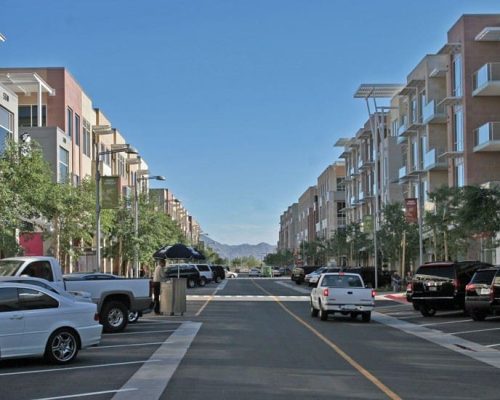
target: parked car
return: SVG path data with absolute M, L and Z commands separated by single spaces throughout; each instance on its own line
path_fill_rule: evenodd
M 365 284 L 372 287 L 375 287 L 375 268 L 372 266 L 365 266 L 363 267 L 342 267 L 342 271 L 349 273 L 357 273 L 361 275 Z M 391 272 L 377 268 L 377 286 L 380 287 L 391 286 Z
M 167 266 L 164 273 L 164 277 L 167 279 L 176 278 L 186 278 L 188 288 L 194 288 L 197 284 L 199 285 L 201 281 L 201 276 L 199 271 L 194 265 L 188 264 L 173 264 Z
M 305 276 L 321 267 L 319 266 L 304 266 L 302 267 L 298 267 L 294 268 L 292 272 L 291 279 L 293 281 L 298 285 L 299 285 L 305 281 Z
M 365 287 L 362 277 L 358 274 L 340 272 L 338 273 L 329 273 L 321 274 L 316 288 L 312 289 L 310 296 L 311 314 L 314 318 L 319 315 L 321 320 L 327 320 L 329 314 L 340 313 L 344 315 L 350 315 L 353 319 L 361 314 L 363 322 L 369 322 L 371 318 L 371 313 L 375 304 L 375 290 Z
M 465 289 L 465 308 L 474 321 L 483 321 L 488 315 L 495 314 L 500 308 L 500 267 L 492 267 L 490 268 L 483 268 L 476 271 L 470 282 Z
M 329 273 L 340 272 L 342 268 L 338 267 L 321 267 L 305 276 L 305 282 L 310 286 L 316 286 L 318 282 L 321 275 L 321 274 L 325 273 Z
M 199 283 L 200 286 L 205 286 L 205 285 L 213 280 L 213 276 L 212 271 L 209 266 L 208 264 L 195 264 L 194 266 L 197 268 L 200 274 L 200 278 Z
M 62 271 L 58 261 L 51 257 L 14 257 L 0 260 L 0 276 L 29 276 L 47 280 L 61 289 L 69 292 L 80 291 L 90 293 L 93 302 L 97 304 L 97 309 L 105 332 L 118 332 L 124 330 L 128 322 L 128 311 L 136 311 L 149 312 L 152 308 L 151 291 L 149 279 L 128 279 L 124 278 L 116 279 L 101 279 L 91 280 L 74 278 L 68 279 L 63 278 Z
M 465 309 L 465 287 L 470 281 L 475 272 L 480 268 L 491 267 L 491 264 L 484 263 L 479 261 L 464 261 L 462 262 L 438 262 L 426 263 L 418 268 L 412 281 L 412 303 L 419 309 L 423 316 L 433 316 L 437 310 Z
M 253 268 L 249 270 L 248 275 L 250 277 L 261 277 L 261 271 L 255 268 Z
M 46 360 L 58 364 L 67 364 L 75 359 L 79 350 L 100 343 L 103 326 L 99 324 L 99 317 L 95 303 L 79 301 L 39 286 L 10 282 L 2 282 L 0 286 L 0 359 L 19 357 L 44 356 Z
M 272 276 L 275 277 L 280 277 L 282 274 L 281 270 L 278 268 L 273 268 L 272 271 Z
M 238 277 L 238 273 L 229 269 L 230 268 L 226 266 L 224 267 L 225 271 L 225 274 L 227 278 L 236 278 Z
M 222 266 L 218 265 L 211 265 L 210 268 L 212 271 L 213 279 L 216 283 L 220 283 L 221 281 L 225 279 L 226 275 L 225 274 L 225 270 Z

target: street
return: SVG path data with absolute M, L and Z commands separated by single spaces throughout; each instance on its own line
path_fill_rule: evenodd
M 377 296 L 377 305 L 371 324 L 336 315 L 324 321 L 311 317 L 307 295 L 309 287 L 296 285 L 288 279 L 258 279 L 238 278 L 188 291 L 188 312 L 181 317 L 145 316 L 122 333 L 104 335 L 101 345 L 81 352 L 76 362 L 66 367 L 49 366 L 39 359 L 3 361 L 0 365 L 1 399 L 63 399 L 68 398 L 115 399 L 332 399 L 436 399 L 440 398 L 469 399 L 499 399 L 500 386 L 497 378 L 500 361 L 499 319 L 490 318 L 483 322 L 475 322 L 458 312 L 438 313 L 434 318 L 424 318 L 402 299 Z

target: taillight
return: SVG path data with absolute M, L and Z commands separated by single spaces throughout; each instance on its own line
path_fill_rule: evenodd
M 372 290 L 371 293 L 372 298 L 375 298 L 376 294 L 376 291 L 374 290 Z
M 323 291 L 323 296 L 327 297 L 329 296 L 329 292 L 328 288 L 325 288 Z
M 408 291 L 412 291 L 412 283 L 408 283 L 406 289 Z
M 467 290 L 465 291 L 475 291 L 476 287 L 475 284 L 471 283 L 469 284 L 467 284 L 465 289 Z
M 456 290 L 457 288 L 458 290 L 459 285 L 459 281 L 457 279 L 453 279 L 452 284 Z
M 94 321 L 100 322 L 98 321 L 100 320 L 99 313 L 95 313 L 94 316 Z

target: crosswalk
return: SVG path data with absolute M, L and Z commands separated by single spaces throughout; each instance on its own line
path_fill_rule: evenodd
M 277 300 L 283 302 L 309 302 L 309 296 L 278 296 L 256 295 L 192 295 L 188 295 L 187 298 L 188 301 L 205 301 L 209 300 L 214 301 L 254 301 L 271 302 Z

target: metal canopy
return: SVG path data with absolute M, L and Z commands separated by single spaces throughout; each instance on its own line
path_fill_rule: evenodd
M 402 90 L 405 85 L 399 84 L 361 84 L 358 89 L 354 94 L 354 98 L 391 98 L 400 91 Z
M 500 27 L 486 27 L 475 37 L 475 41 L 500 41 Z
M 51 96 L 55 96 L 56 91 L 36 73 L 0 73 L 0 83 L 16 93 L 21 93 L 27 95 L 34 93 L 43 92 L 47 93 Z

